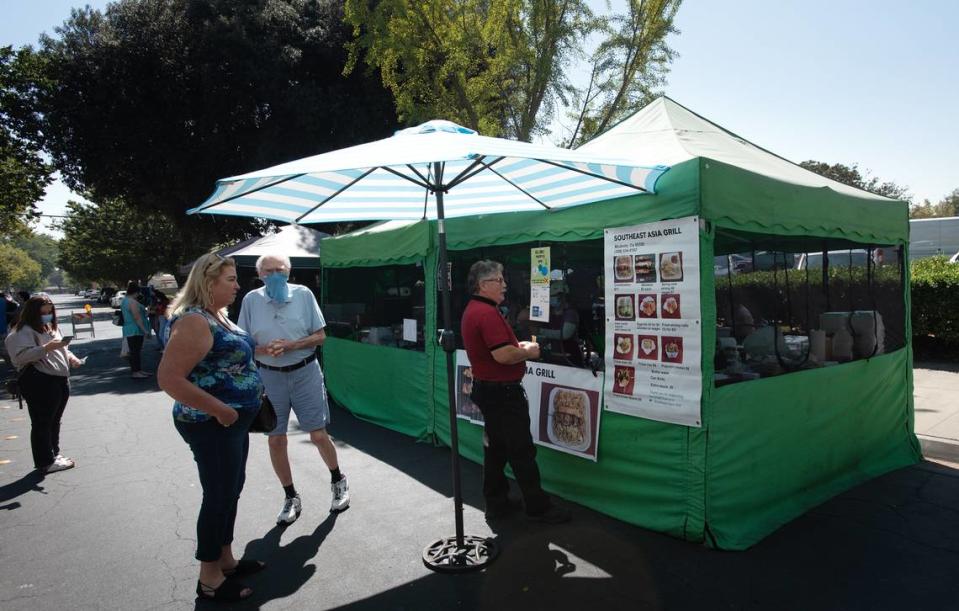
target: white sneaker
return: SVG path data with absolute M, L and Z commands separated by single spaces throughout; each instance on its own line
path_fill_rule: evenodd
M 300 515 L 301 511 L 301 499 L 298 494 L 293 497 L 286 498 L 283 507 L 279 513 L 276 521 L 278 525 L 288 525 L 294 523 Z
M 348 483 L 346 477 L 343 477 L 337 482 L 331 484 L 331 489 L 333 495 L 330 512 L 339 512 L 345 510 L 350 505 L 350 496 Z
M 75 465 L 74 460 L 60 456 L 59 456 L 49 465 L 43 469 L 43 473 L 52 473 L 73 468 Z

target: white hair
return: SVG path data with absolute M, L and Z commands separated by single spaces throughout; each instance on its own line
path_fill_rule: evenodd
M 289 272 L 292 268 L 291 261 L 288 256 L 280 254 L 270 254 L 268 255 L 264 255 L 259 257 L 256 262 L 256 269 L 258 274 L 261 273 L 263 265 L 265 261 L 271 259 L 279 261 L 285 265 Z

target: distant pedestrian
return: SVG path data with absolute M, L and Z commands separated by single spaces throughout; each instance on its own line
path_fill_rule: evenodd
M 57 325 L 56 308 L 48 296 L 36 296 L 29 299 L 23 304 L 18 322 L 5 339 L 5 345 L 12 363 L 17 369 L 21 393 L 27 403 L 31 424 L 31 443 L 34 465 L 43 474 L 74 468 L 75 462 L 60 453 L 60 430 L 61 422 L 70 394 L 69 376 L 71 368 L 79 367 L 83 363 L 67 347 L 69 339 L 65 342 Z
M 0 294 L 0 340 L 7 335 L 9 329 L 12 329 L 16 322 L 16 314 L 20 306 L 8 293 L 4 292 Z
M 170 300 L 165 294 L 158 290 L 155 292 L 154 303 L 154 309 L 156 314 L 155 319 L 155 330 L 160 349 L 163 350 L 167 339 L 167 329 L 169 324 L 168 315 L 167 317 Z
M 340 469 L 336 449 L 326 430 L 330 420 L 323 375 L 314 350 L 325 341 L 325 321 L 313 293 L 305 286 L 288 283 L 291 265 L 288 257 L 277 255 L 261 256 L 256 264 L 257 271 L 265 286 L 247 293 L 243 300 L 238 324 L 255 338 L 257 361 L 266 391 L 277 413 L 277 427 L 269 434 L 269 448 L 272 465 L 285 494 L 284 504 L 276 519 L 278 524 L 292 524 L 301 514 L 301 500 L 295 489 L 287 448 L 287 429 L 291 409 L 296 413 L 300 428 L 309 433 L 310 438 L 330 472 L 332 496 L 330 512 L 344 511 L 350 504 L 348 481 Z
M 540 358 L 539 343 L 517 340 L 512 329 L 498 309 L 505 298 L 506 288 L 502 264 L 484 259 L 473 264 L 468 272 L 468 282 L 472 295 L 462 317 L 461 328 L 463 343 L 471 365 L 473 380 L 470 398 L 483 414 L 485 431 L 483 481 L 486 517 L 489 521 L 507 516 L 514 510 L 508 497 L 509 483 L 504 472 L 507 463 L 511 466 L 523 496 L 527 516 L 533 520 L 551 523 L 565 522 L 571 518 L 568 510 L 554 504 L 541 487 L 539 470 L 535 460 L 536 452 L 531 436 L 528 400 L 522 384 L 527 360 Z
M 126 294 L 121 304 L 123 323 L 123 337 L 127 340 L 131 370 L 131 377 L 139 379 L 150 377 L 150 373 L 142 370 L 141 355 L 145 337 L 149 337 L 150 333 L 149 321 L 146 307 L 139 301 L 140 287 L 134 281 L 128 285 Z
M 226 318 L 226 307 L 234 300 L 238 288 L 235 263 L 218 255 L 208 253 L 195 262 L 185 285 L 172 304 L 171 334 L 158 371 L 158 381 L 161 388 L 174 399 L 173 414 L 175 428 L 190 447 L 197 465 L 203 497 L 197 522 L 197 558 L 201 564 L 196 593 L 198 597 L 220 601 L 236 601 L 250 597 L 252 590 L 236 579 L 264 569 L 265 563 L 252 560 L 237 560 L 231 551 L 238 502 L 245 480 L 245 470 L 249 446 L 249 428 L 258 410 L 262 385 L 253 359 L 254 345 L 252 338 Z

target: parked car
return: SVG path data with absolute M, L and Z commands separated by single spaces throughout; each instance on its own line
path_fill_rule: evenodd
M 866 267 L 868 254 L 865 249 L 829 250 L 829 267 Z M 898 249 L 891 247 L 873 249 L 873 265 L 889 265 L 898 264 Z M 822 252 L 803 253 L 797 259 L 796 270 L 804 270 L 808 264 L 809 269 L 822 269 Z
M 126 294 L 126 291 L 117 291 L 110 300 L 111 307 L 116 308 L 120 308 L 123 300 Z
M 100 290 L 97 298 L 97 302 L 101 304 L 109 304 L 113 296 L 117 290 L 115 287 L 105 287 Z
M 99 289 L 91 289 L 84 290 L 81 296 L 87 299 L 92 299 L 96 298 L 99 294 Z
M 752 271 L 752 263 L 750 257 L 739 254 L 731 254 L 729 255 L 723 255 L 714 257 L 714 275 L 719 276 L 727 275 L 729 270 L 729 263 L 732 262 L 732 269 L 734 274 Z

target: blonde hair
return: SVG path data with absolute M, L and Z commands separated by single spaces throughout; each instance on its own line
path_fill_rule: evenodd
M 187 309 L 193 307 L 207 308 L 213 303 L 212 286 L 222 273 L 222 268 L 227 266 L 235 269 L 236 265 L 232 258 L 226 258 L 214 253 L 209 253 L 200 257 L 194 262 L 186 282 L 174 299 L 168 310 L 170 317 L 178 315 Z

